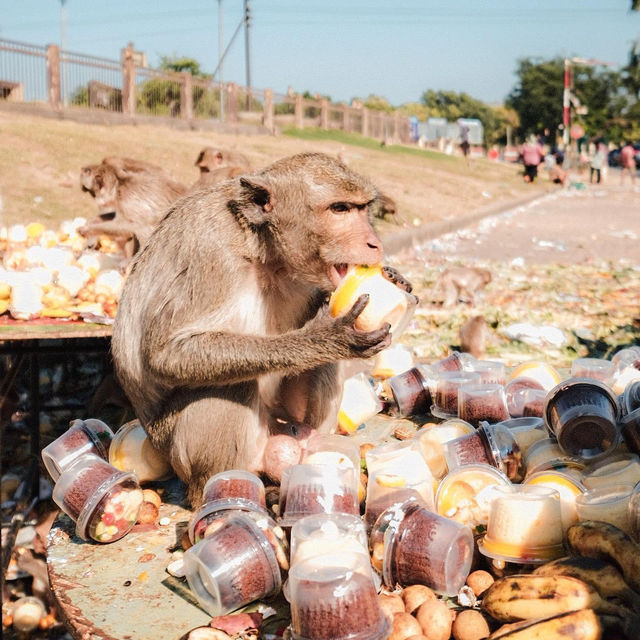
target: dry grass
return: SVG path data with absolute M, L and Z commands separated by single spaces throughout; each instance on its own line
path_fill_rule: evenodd
M 402 219 L 411 224 L 421 224 L 466 215 L 486 206 L 502 202 L 506 203 L 531 192 L 532 187 L 522 183 L 518 166 L 491 163 L 485 160 L 474 160 L 468 168 L 461 158 L 432 153 L 420 154 L 414 149 L 356 146 L 318 136 L 294 137 L 290 135 L 232 135 L 145 125 L 101 125 L 23 115 L 0 111 L 0 194 L 3 202 L 2 223 L 9 224 L 38 220 L 55 229 L 61 220 L 78 216 L 91 217 L 96 210 L 89 195 L 80 191 L 78 177 L 82 165 L 98 162 L 106 155 L 125 155 L 160 164 L 177 179 L 191 185 L 198 177 L 194 162 L 202 146 L 215 145 L 243 151 L 257 168 L 281 157 L 304 151 L 320 151 L 339 155 L 357 170 L 369 176 L 383 190 L 397 201 Z M 381 233 L 397 229 L 391 225 L 381 225 Z

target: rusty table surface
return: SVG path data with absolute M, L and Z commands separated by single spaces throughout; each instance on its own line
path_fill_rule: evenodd
M 180 540 L 191 515 L 181 504 L 180 490 L 174 490 L 173 495 L 163 497 L 159 518 L 169 518 L 169 525 L 138 525 L 128 534 L 118 541 L 108 544 L 86 542 L 75 535 L 75 525 L 64 513 L 57 517 L 49 535 L 47 561 L 50 583 L 64 623 L 73 637 L 78 640 L 116 639 L 121 640 L 175 640 L 194 627 L 208 624 L 211 617 L 198 607 L 184 580 L 173 578 L 166 570 L 172 551 L 180 546 Z
M 77 321 L 68 321 L 48 319 L 43 318 L 31 321 L 17 321 L 5 316 L 0 316 L 0 341 L 16 341 L 73 338 L 92 338 L 109 337 L 112 333 L 112 325 Z

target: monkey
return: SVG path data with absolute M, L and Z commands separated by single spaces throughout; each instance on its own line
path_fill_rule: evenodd
M 335 158 L 321 153 L 305 153 L 280 159 L 259 172 L 237 177 L 205 190 L 194 191 L 175 203 L 156 227 L 145 247 L 135 256 L 121 296 L 113 328 L 112 351 L 115 373 L 148 435 L 151 445 L 168 458 L 175 472 L 187 484 L 187 498 L 194 509 L 201 502 L 203 485 L 212 474 L 232 467 L 262 473 L 270 438 L 296 434 L 296 425 L 327 432 L 335 429 L 342 390 L 342 365 L 346 360 L 371 357 L 390 344 L 389 324 L 368 333 L 355 329 L 354 322 L 369 300 L 363 294 L 345 315 L 332 317 L 326 300 L 351 265 L 382 263 L 383 247 L 371 224 L 369 208 L 377 193 L 370 182 Z M 410 293 L 411 285 L 396 271 L 385 266 L 385 277 Z
M 211 171 L 207 171 L 201 172 L 200 177 L 191 187 L 190 190 L 196 190 L 208 187 L 228 179 L 247 173 L 247 169 L 239 166 L 228 166 L 218 168 Z
M 489 334 L 489 330 L 484 316 L 480 315 L 472 317 L 459 328 L 460 350 L 471 354 L 476 358 L 482 358 L 485 354 L 487 341 Z
M 187 186 L 175 181 L 161 168 L 155 165 L 134 159 L 122 157 L 105 157 L 100 164 L 84 166 L 80 175 L 81 188 L 94 198 L 98 207 L 98 215 L 77 231 L 82 235 L 89 238 L 104 234 L 111 236 L 123 245 L 133 238 L 138 247 L 144 245 L 155 225 L 166 212 L 170 204 L 187 192 Z
M 196 160 L 195 164 L 199 169 L 201 174 L 214 171 L 223 167 L 240 167 L 248 171 L 251 167 L 248 159 L 241 153 L 234 151 L 212 147 L 205 147 L 200 152 Z
M 443 272 L 436 282 L 432 291 L 432 301 L 441 302 L 443 307 L 450 307 L 461 301 L 474 307 L 476 300 L 476 294 L 482 290 L 492 279 L 491 273 L 486 269 L 474 267 L 449 267 Z
M 400 221 L 398 216 L 397 205 L 395 201 L 389 196 L 381 192 L 379 192 L 371 207 L 371 211 L 373 216 L 378 219 L 385 220 L 389 219 L 392 222 L 399 225 Z

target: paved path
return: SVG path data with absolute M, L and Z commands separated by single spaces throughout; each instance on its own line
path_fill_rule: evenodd
M 486 259 L 510 262 L 519 258 L 528 263 L 574 263 L 625 260 L 640 266 L 640 187 L 620 187 L 616 179 L 615 184 L 599 185 L 588 185 L 583 189 L 570 188 L 549 193 L 527 204 L 487 217 L 460 230 L 414 244 L 421 254 L 432 252 L 442 255 L 448 254 L 463 261 L 473 261 Z

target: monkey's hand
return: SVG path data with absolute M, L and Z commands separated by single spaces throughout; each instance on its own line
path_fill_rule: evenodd
M 382 275 L 389 281 L 398 287 L 402 289 L 408 293 L 412 293 L 412 287 L 411 283 L 402 276 L 395 268 L 388 266 L 382 266 Z
M 369 295 L 365 294 L 360 296 L 349 311 L 345 314 L 335 318 L 331 315 L 327 306 L 323 307 L 313 319 L 304 328 L 317 337 L 326 350 L 333 355 L 335 359 L 369 358 L 391 345 L 390 324 L 386 323 L 382 328 L 370 332 L 360 331 L 354 327 L 354 323 L 366 306 L 369 300 Z

